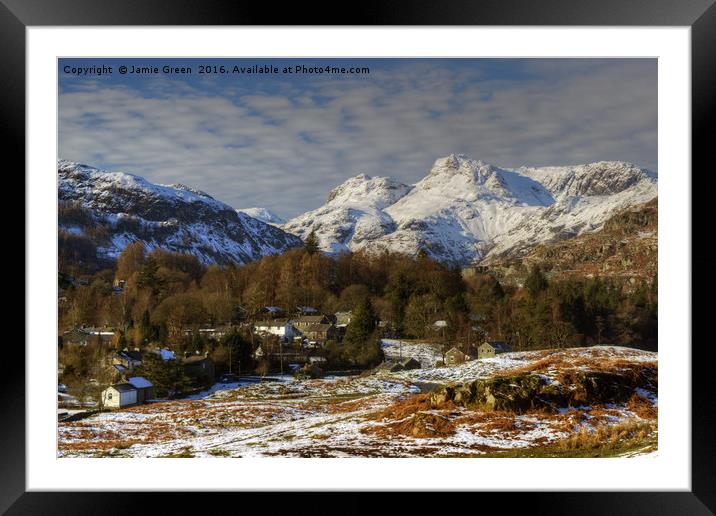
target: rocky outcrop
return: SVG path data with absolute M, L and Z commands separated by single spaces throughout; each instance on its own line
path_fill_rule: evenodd
M 546 376 L 529 372 L 506 376 L 499 376 L 446 386 L 432 393 L 429 397 L 429 404 L 434 407 L 442 407 L 448 402 L 464 407 L 521 413 L 536 409 L 556 411 L 561 408 L 585 405 L 626 402 L 633 394 L 635 388 L 653 388 L 656 369 L 649 366 L 626 371 L 577 371 L 568 376 L 568 384 L 553 380 Z

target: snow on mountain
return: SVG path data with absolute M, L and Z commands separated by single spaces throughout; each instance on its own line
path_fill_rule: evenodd
M 314 229 L 325 252 L 365 249 L 370 252 L 384 250 L 414 254 L 420 250 L 437 259 L 462 263 L 505 254 L 523 252 L 536 244 L 566 238 L 597 229 L 612 215 L 623 208 L 643 203 L 657 196 L 657 179 L 655 174 L 626 162 L 601 162 L 577 166 L 506 169 L 460 155 L 453 154 L 437 160 L 427 175 L 412 187 L 384 178 L 353 177 L 332 191 L 325 206 L 289 221 L 282 228 L 303 237 Z
M 313 229 L 319 238 L 323 250 L 332 253 L 359 249 L 385 235 L 395 231 L 396 225 L 392 219 L 384 210 L 409 192 L 411 187 L 386 177 L 372 177 L 359 173 L 331 191 L 324 206 L 292 219 L 282 226 L 284 230 L 305 238 Z
M 271 225 L 278 226 L 285 224 L 286 221 L 279 216 L 273 212 L 265 208 L 261 207 L 251 207 L 253 208 L 238 209 L 235 211 L 243 213 L 261 221 Z
M 63 160 L 58 160 L 58 200 L 62 205 L 82 207 L 83 216 L 78 215 L 70 210 L 61 211 L 59 223 L 61 229 L 87 238 L 97 245 L 97 255 L 115 259 L 126 245 L 135 241 L 143 241 L 148 249 L 157 248 L 192 254 L 207 264 L 245 263 L 263 256 L 282 252 L 301 243 L 300 239 L 244 213 L 237 213 L 234 209 L 203 192 L 180 184 L 170 185 L 153 184 L 138 176 L 122 172 L 108 172 L 85 165 Z M 76 216 L 67 215 L 63 217 L 63 213 L 74 213 Z

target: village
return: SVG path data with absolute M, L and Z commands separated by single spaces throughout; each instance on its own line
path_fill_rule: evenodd
M 310 237 L 304 246 L 240 266 L 206 266 L 190 255 L 146 248 L 140 242 L 128 245 L 114 265 L 89 272 L 69 264 L 58 280 L 58 457 L 323 456 L 485 456 L 506 453 L 573 456 L 613 442 L 614 449 L 596 451 L 599 455 L 652 451 L 656 436 L 656 353 L 634 348 L 651 340 L 657 295 L 650 282 L 628 288 L 612 279 L 555 277 L 534 266 L 504 282 L 500 270 L 480 265 L 457 268 L 424 256 L 347 254 L 334 258 L 321 254 Z M 578 433 L 588 425 L 591 434 Z
M 172 350 L 165 347 L 116 349 L 122 331 L 111 327 L 76 327 L 61 333 L 62 348 L 96 348 L 94 355 L 103 357 L 102 385 L 95 379 L 88 379 L 96 396 L 78 398 L 69 394 L 67 386 L 58 381 L 58 417 L 62 419 L 102 410 L 111 410 L 162 400 L 155 394 L 155 386 L 149 379 L 137 375 L 147 359 L 160 360 L 165 363 L 181 364 L 183 372 L 195 388 L 184 394 L 212 388 L 215 384 L 235 384 L 240 381 L 253 382 L 264 380 L 275 380 L 283 376 L 314 378 L 332 375 L 342 376 L 361 373 L 361 370 L 328 370 L 327 345 L 340 345 L 352 318 L 351 311 L 324 314 L 309 306 L 297 307 L 292 315 L 279 307 L 269 306 L 261 308 L 261 319 L 239 324 L 203 325 L 183 331 L 187 337 L 197 336 L 206 341 L 217 343 L 234 333 L 251 332 L 251 365 L 264 364 L 260 376 L 248 363 L 241 371 L 241 361 L 236 362 L 229 358 L 228 367 L 218 368 L 208 351 L 185 352 L 178 355 Z M 406 341 L 391 339 L 391 331 L 382 320 L 375 323 L 383 339 L 384 359 L 374 370 L 394 372 L 423 368 L 450 367 L 472 360 L 494 357 L 498 354 L 510 352 L 512 348 L 504 342 L 487 340 L 473 344 L 451 345 L 441 338 L 448 323 L 438 319 L 430 326 L 435 338 L 417 345 Z M 60 361 L 59 372 L 61 377 L 65 367 Z M 176 391 L 167 397 L 181 397 Z M 394 343 L 404 343 L 394 350 Z M 427 357 L 421 350 L 429 350 Z M 234 362 L 239 367 L 232 371 Z

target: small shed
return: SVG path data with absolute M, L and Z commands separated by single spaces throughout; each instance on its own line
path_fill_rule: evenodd
M 154 387 L 152 383 L 143 377 L 132 377 L 127 379 L 127 383 L 131 384 L 137 391 L 137 403 L 141 404 L 146 402 L 147 400 L 154 399 Z
M 120 383 L 109 386 L 101 392 L 102 404 L 105 408 L 120 408 L 133 405 L 137 403 L 137 391 L 130 383 Z
M 512 348 L 504 342 L 500 341 L 488 341 L 490 342 L 485 342 L 478 347 L 478 359 L 486 358 L 490 358 L 502 353 L 512 352 Z

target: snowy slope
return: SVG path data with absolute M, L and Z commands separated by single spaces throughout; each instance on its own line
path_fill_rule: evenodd
M 251 207 L 253 208 L 237 209 L 236 211 L 247 215 L 253 218 L 261 221 L 267 224 L 278 226 L 285 224 L 286 221 L 279 216 L 273 212 L 265 208 L 261 207 Z
M 245 263 L 269 254 L 279 253 L 293 246 L 300 245 L 300 239 L 244 213 L 237 213 L 234 209 L 203 192 L 178 184 L 168 186 L 153 184 L 138 176 L 122 172 L 110 172 L 68 161 L 58 160 L 58 198 L 61 203 L 81 206 L 90 218 L 59 218 L 60 229 L 89 238 L 96 244 L 98 255 L 115 258 L 127 244 L 136 241 L 143 241 L 148 249 L 157 248 L 192 254 L 207 264 Z
M 451 155 L 437 160 L 427 175 L 412 188 L 381 177 L 382 185 L 393 184 L 396 195 L 390 196 L 364 176 L 353 177 L 332 192 L 326 205 L 289 221 L 283 228 L 302 237 L 315 229 L 324 251 L 331 252 L 346 250 L 390 251 L 414 254 L 422 249 L 436 259 L 463 263 L 508 253 L 521 252 L 536 244 L 569 237 L 597 229 L 618 210 L 647 201 L 657 196 L 657 180 L 654 174 L 631 164 L 619 162 L 603 162 L 567 167 L 505 169 L 461 155 Z
M 386 177 L 371 177 L 364 174 L 357 174 L 330 192 L 326 204 L 319 208 L 292 219 L 282 226 L 284 230 L 305 238 L 314 229 L 324 251 L 335 253 L 351 250 L 358 250 L 375 240 L 394 231 L 396 226 L 392 219 L 384 210 L 409 192 L 411 187 Z

